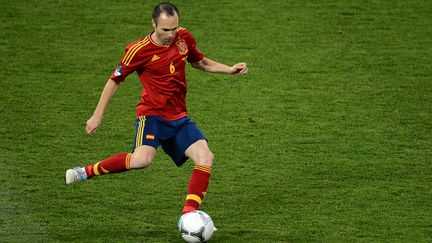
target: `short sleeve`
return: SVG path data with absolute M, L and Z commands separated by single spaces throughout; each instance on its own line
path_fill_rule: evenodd
M 141 41 L 137 41 L 129 45 L 128 46 L 125 50 L 125 52 L 122 57 L 110 78 L 116 82 L 117 83 L 123 82 L 127 76 L 137 70 L 140 65 L 142 65 L 142 64 L 144 60 L 142 56 L 142 48 L 147 44 L 143 44 L 143 40 Z

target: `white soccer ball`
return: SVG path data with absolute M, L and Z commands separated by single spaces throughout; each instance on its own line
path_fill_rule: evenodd
M 208 214 L 204 212 L 199 210 L 195 210 L 187 213 L 181 216 L 178 222 L 178 228 L 181 233 L 184 240 L 188 242 L 203 242 L 208 241 L 212 237 L 213 233 L 216 229 L 213 222 L 211 218 Z

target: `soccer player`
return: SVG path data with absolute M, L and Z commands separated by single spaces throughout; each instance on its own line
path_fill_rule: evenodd
M 102 121 L 104 112 L 111 98 L 115 93 L 119 85 L 129 74 L 136 72 L 140 79 L 143 86 L 140 101 L 136 108 L 136 134 L 134 142 L 134 147 L 131 153 L 121 153 L 84 167 L 77 167 L 67 170 L 65 176 L 65 183 L 69 184 L 89 179 L 95 176 L 121 172 L 148 167 L 154 158 L 159 146 L 170 156 L 176 165 L 180 166 L 189 158 L 194 162 L 195 166 L 190 178 L 186 199 L 182 213 L 198 209 L 206 193 L 212 171 L 214 157 L 208 146 L 206 138 L 193 121 L 187 115 L 186 104 L 185 100 L 187 88 L 185 68 L 187 62 L 191 64 L 194 68 L 209 72 L 242 75 L 247 74 L 248 70 L 246 63 L 238 63 L 232 66 L 228 66 L 209 59 L 197 48 L 195 40 L 188 30 L 179 26 L 179 11 L 175 5 L 166 2 L 158 5 L 154 8 L 152 15 L 152 24 L 155 30 L 143 38 L 128 45 L 115 70 L 110 77 L 103 90 L 99 101 L 93 114 L 87 122 L 85 131 L 89 134 L 94 134 Z

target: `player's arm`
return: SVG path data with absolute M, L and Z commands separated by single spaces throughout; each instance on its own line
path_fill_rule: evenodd
M 111 98 L 115 93 L 119 84 L 114 81 L 115 80 L 109 79 L 106 84 L 103 90 L 100 98 L 96 108 L 91 118 L 87 121 L 86 128 L 86 132 L 89 134 L 93 134 L 99 126 L 103 118 L 103 115 L 106 108 Z
M 247 74 L 248 70 L 246 63 L 238 63 L 232 66 L 228 66 L 224 64 L 214 61 L 206 57 L 203 57 L 200 61 L 196 62 L 192 62 L 191 64 L 194 68 L 208 72 L 217 73 L 222 73 L 239 75 L 243 75 Z

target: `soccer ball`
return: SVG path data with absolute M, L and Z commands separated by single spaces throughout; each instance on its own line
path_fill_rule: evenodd
M 207 241 L 212 237 L 213 233 L 216 229 L 211 218 L 208 214 L 204 212 L 199 210 L 195 210 L 187 213 L 181 216 L 178 222 L 178 228 L 181 233 L 184 240 L 188 242 L 203 242 Z

